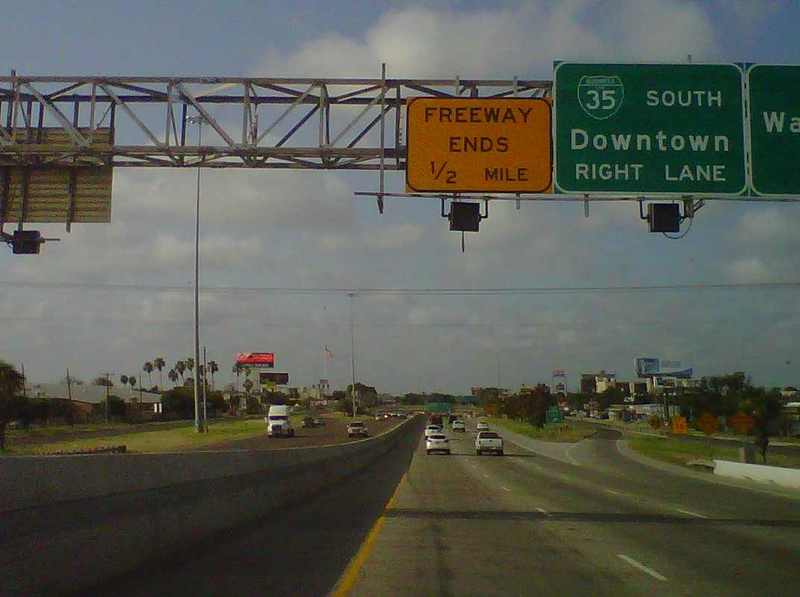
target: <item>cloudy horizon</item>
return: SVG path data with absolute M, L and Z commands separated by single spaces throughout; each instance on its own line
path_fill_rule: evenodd
M 798 385 L 800 314 L 797 286 L 762 286 L 798 282 L 800 212 L 795 204 L 709 201 L 681 241 L 647 233 L 635 203 L 593 204 L 587 219 L 580 203 L 493 203 L 479 233 L 467 235 L 464 254 L 457 234 L 448 231 L 437 200 L 388 199 L 384 216 L 378 214 L 374 200 L 354 197 L 353 192 L 377 190 L 375 172 L 203 171 L 201 259 L 201 341 L 220 365 L 220 381 L 227 383 L 236 352 L 273 351 L 293 386 L 315 384 L 323 374 L 322 346 L 334 352 L 328 376 L 336 387 L 350 383 L 349 299 L 344 292 L 286 293 L 267 289 L 565 288 L 571 291 L 471 296 L 397 293 L 362 293 L 354 300 L 358 379 L 386 392 L 431 391 L 466 393 L 473 386 L 549 383 L 552 369 L 566 369 L 573 390 L 581 372 L 606 369 L 632 380 L 634 357 L 652 356 L 681 361 L 702 376 L 742 370 L 767 386 Z M 156 3 L 93 2 L 89 22 L 76 10 L 41 1 L 49 16 L 35 39 L 29 35 L 42 16 L 17 12 L 0 25 L 0 45 L 6 66 L 27 74 L 175 74 L 375 77 L 383 61 L 392 77 L 551 78 L 553 60 L 665 61 L 799 63 L 800 43 L 790 28 L 800 20 L 800 8 L 791 3 L 572 0 L 563 2 L 353 2 L 347 8 L 327 2 L 267 3 L 196 3 L 192 13 Z M 168 365 L 193 354 L 192 299 L 195 172 L 183 170 L 119 168 L 115 170 L 111 225 L 42 226 L 62 242 L 47 244 L 38 258 L 0 253 L 0 359 L 24 366 L 32 382 L 53 382 L 69 371 L 88 381 L 104 371 L 139 373 L 144 362 L 163 355 Z M 728 285 L 716 288 L 599 291 L 606 287 Z M 387 191 L 403 191 L 403 172 L 389 172 Z

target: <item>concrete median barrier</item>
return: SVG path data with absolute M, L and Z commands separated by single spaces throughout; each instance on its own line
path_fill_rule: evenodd
M 743 463 L 721 460 L 714 460 L 714 474 L 720 476 L 775 484 L 784 487 L 795 489 L 800 489 L 800 469 L 794 469 L 782 467 Z
M 270 451 L 237 451 L 154 454 L 107 454 L 97 455 L 0 458 L 0 567 L 3 571 L 3 595 L 23 595 L 75 593 L 159 559 L 170 560 L 175 549 L 264 517 L 272 510 L 301 501 L 380 459 L 406 434 L 419 433 L 425 420 L 418 416 L 374 438 L 338 445 Z

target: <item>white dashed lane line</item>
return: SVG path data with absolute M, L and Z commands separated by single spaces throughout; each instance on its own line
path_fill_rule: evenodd
M 508 488 L 504 486 L 501 486 L 501 490 L 502 489 L 507 492 L 511 492 L 511 489 Z
M 697 513 L 690 511 L 684 509 L 676 508 L 677 511 L 681 513 L 685 514 L 699 518 L 707 518 L 707 516 Z
M 662 575 L 656 571 L 628 556 L 624 554 L 617 554 L 618 557 L 630 565 L 644 572 L 654 578 L 661 581 L 667 581 L 667 578 Z

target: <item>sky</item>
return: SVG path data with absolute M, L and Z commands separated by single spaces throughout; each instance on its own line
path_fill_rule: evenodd
M 203 172 L 201 255 L 201 285 L 213 290 L 201 291 L 201 341 L 221 367 L 221 382 L 227 382 L 236 352 L 274 351 L 278 369 L 289 372 L 292 385 L 311 385 L 323 375 L 322 346 L 334 354 L 327 373 L 335 387 L 350 381 L 349 299 L 343 294 L 282 295 L 257 288 L 561 288 L 693 284 L 731 284 L 798 281 L 800 204 L 711 202 L 699 213 L 688 236 L 679 241 L 648 234 L 634 204 L 596 203 L 586 219 L 581 204 L 493 203 L 479 233 L 468 235 L 464 254 L 457 234 L 448 231 L 437 200 L 390 199 L 382 217 L 371 200 L 355 197 L 352 192 L 377 190 L 377 174 L 268 170 Z M 176 2 L 30 1 L 0 20 L 0 70 L 36 75 L 165 75 L 375 77 L 384 61 L 390 77 L 551 78 L 553 60 L 662 61 L 728 62 L 800 63 L 800 5 L 794 2 L 643 0 L 492 2 L 272 2 L 244 0 Z M 797 288 L 758 288 L 642 291 L 580 291 L 497 296 L 357 296 L 354 305 L 357 378 L 386 392 L 433 391 L 467 393 L 472 386 L 549 383 L 552 369 L 565 369 L 573 389 L 581 372 L 606 369 L 630 380 L 636 355 L 679 360 L 703 376 L 743 369 L 760 385 L 800 384 L 800 302 Z M 111 224 L 41 227 L 63 241 L 46 245 L 39 257 L 15 256 L 0 248 L 0 359 L 23 365 L 32 382 L 55 381 L 69 371 L 87 380 L 105 371 L 132 374 L 158 355 L 172 363 L 193 353 L 192 311 L 194 171 L 116 169 Z M 388 173 L 386 190 L 403 191 L 403 173 Z

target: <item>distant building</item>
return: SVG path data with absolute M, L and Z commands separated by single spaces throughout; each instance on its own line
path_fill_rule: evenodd
M 591 373 L 582 373 L 580 379 L 580 392 L 583 394 L 590 394 L 601 393 L 609 387 L 613 387 L 616 382 L 616 374 L 612 372 L 602 371 Z
M 71 395 L 72 401 L 96 404 L 104 402 L 106 398 L 106 387 L 86 383 L 78 384 L 70 384 L 69 389 L 66 383 L 36 383 L 29 386 L 29 397 L 37 398 L 69 400 Z M 160 403 L 161 399 L 160 394 L 143 391 L 115 385 L 109 389 L 109 394 L 117 396 L 127 402 L 141 402 L 147 404 Z

